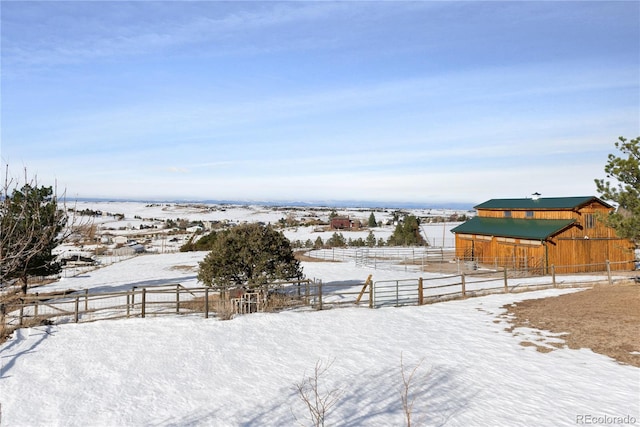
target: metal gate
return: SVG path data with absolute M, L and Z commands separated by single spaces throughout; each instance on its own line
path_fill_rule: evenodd
M 376 281 L 373 285 L 373 307 L 377 308 L 381 307 L 390 306 L 419 305 L 419 279 L 406 279 L 404 280 L 398 280 Z

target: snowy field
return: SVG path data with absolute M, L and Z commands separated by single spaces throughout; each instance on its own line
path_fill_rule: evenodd
M 570 426 L 583 424 L 616 425 L 640 423 L 640 369 L 622 364 L 586 349 L 574 350 L 563 348 L 545 354 L 519 344 L 524 341 L 540 342 L 540 333 L 522 327 L 508 333 L 509 321 L 502 306 L 523 299 L 555 296 L 579 290 L 557 289 L 515 294 L 504 294 L 404 308 L 337 308 L 321 311 L 301 310 L 270 314 L 251 314 L 225 321 L 199 316 L 167 316 L 36 327 L 17 331 L 10 340 L 0 346 L 0 426 L 285 426 L 312 425 L 307 410 L 294 388 L 320 364 L 330 365 L 319 379 L 320 391 L 339 390 L 342 397 L 327 415 L 326 426 L 406 426 L 400 392 L 403 385 L 401 363 L 407 375 L 416 369 L 408 394 L 414 401 L 412 426 Z M 179 283 L 187 287 L 197 287 L 195 268 L 205 252 L 141 255 L 36 288 L 40 292 L 64 289 L 88 289 L 94 292 L 120 291 L 142 286 Z M 352 262 L 302 263 L 306 276 L 328 283 L 361 283 L 372 273 L 374 281 L 414 279 L 421 273 L 378 270 L 358 266 Z M 543 331 L 547 343 L 562 338 Z M 549 278 L 518 279 L 530 284 Z
M 413 425 L 440 426 L 552 426 L 575 425 L 579 416 L 631 416 L 640 421 L 640 370 L 586 350 L 561 349 L 545 354 L 519 344 L 524 340 L 539 340 L 540 336 L 526 329 L 516 330 L 517 335 L 504 331 L 509 325 L 501 306 L 516 301 L 558 295 L 576 290 L 549 290 L 518 294 L 497 295 L 416 307 L 371 309 L 355 308 L 245 315 L 229 321 L 186 316 L 106 321 L 23 329 L 1 347 L 0 399 L 3 425 L 12 426 L 282 426 L 311 425 L 304 405 L 293 388 L 312 372 L 317 362 L 332 363 L 320 381 L 321 388 L 342 390 L 342 398 L 327 417 L 327 425 L 354 426 L 378 426 L 405 425 L 400 393 L 402 385 L 401 356 L 407 372 L 417 367 L 410 398 L 415 398 Z M 196 286 L 195 273 L 172 267 L 198 264 L 203 252 L 140 256 L 47 286 L 106 291 L 167 282 Z M 368 270 L 347 262 L 302 264 L 306 274 L 327 282 L 362 281 L 372 272 L 378 281 L 398 277 L 398 272 Z
M 77 216 L 76 222 L 84 224 L 96 224 L 99 234 L 124 235 L 132 238 L 149 233 L 152 230 L 139 228 L 156 226 L 157 239 L 154 244 L 156 250 L 166 252 L 177 251 L 189 236 L 177 236 L 177 242 L 171 242 L 163 236 L 171 230 L 163 230 L 165 221 L 170 219 L 175 221 L 180 220 L 239 224 L 247 222 L 259 222 L 276 225 L 281 220 L 289 218 L 305 223 L 314 220 L 328 222 L 333 209 L 328 207 L 287 207 L 252 205 L 228 205 L 126 202 L 77 202 L 66 206 L 79 212 L 89 210 L 102 212 L 102 216 Z M 433 246 L 453 245 L 453 236 L 449 231 L 460 223 L 428 223 L 429 218 L 446 217 L 456 214 L 469 214 L 469 211 L 445 209 L 408 209 L 403 211 L 426 219 L 422 225 L 423 236 Z M 336 208 L 335 213 L 366 224 L 372 212 L 377 222 L 386 223 L 392 220 L 395 209 L 383 208 Z M 335 231 L 319 231 L 319 227 L 309 226 L 300 226 L 284 228 L 283 233 L 292 241 L 299 240 L 303 243 L 310 239 L 314 242 L 319 236 L 324 242 L 333 235 Z M 377 239 L 382 238 L 385 242 L 394 231 L 393 224 L 371 229 Z M 366 239 L 369 233 L 367 229 L 356 231 L 340 231 L 346 239 Z

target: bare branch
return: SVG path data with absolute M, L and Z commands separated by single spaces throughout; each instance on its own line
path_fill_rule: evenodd
M 325 364 L 321 361 L 317 362 L 312 376 L 305 376 L 301 382 L 295 384 L 295 389 L 299 397 L 305 404 L 309 412 L 309 416 L 314 426 L 319 427 L 324 426 L 326 418 L 331 409 L 336 405 L 344 393 L 342 389 L 338 388 L 324 391 L 321 390 L 320 380 L 334 363 L 335 359 Z
M 414 404 L 417 396 L 415 395 L 411 397 L 410 396 L 416 373 L 423 363 L 424 362 L 424 358 L 420 360 L 408 375 L 403 360 L 403 355 L 401 352 L 400 358 L 400 362 L 402 381 L 403 383 L 400 392 L 401 399 L 407 427 L 411 427 Z

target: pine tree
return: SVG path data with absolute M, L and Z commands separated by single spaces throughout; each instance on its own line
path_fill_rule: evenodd
M 368 220 L 368 226 L 371 227 L 377 227 L 377 222 L 375 216 L 373 212 L 371 212 L 371 213 Z
M 15 189 L 9 194 L 9 184 L 5 179 L 5 184 L 2 204 L 0 208 L 0 281 L 7 279 L 21 279 L 23 294 L 28 290 L 28 276 L 46 276 L 59 273 L 62 268 L 52 253 L 53 248 L 60 244 L 64 237 L 62 233 L 67 221 L 66 213 L 58 208 L 57 200 L 52 187 L 38 186 L 27 183 L 19 189 Z
M 413 215 L 409 215 L 404 218 L 404 221 L 398 223 L 393 234 L 389 237 L 388 244 L 391 246 L 424 246 L 426 243 L 421 233 L 419 219 Z
M 270 226 L 265 226 L 258 224 L 245 224 L 223 232 L 218 235 L 211 251 L 199 265 L 198 280 L 209 286 L 213 286 L 224 289 L 230 285 L 241 285 L 256 286 L 273 280 L 298 278 L 302 276 L 302 270 L 299 263 L 295 258 L 289 241 L 282 233 L 275 230 Z
M 614 202 L 618 205 L 618 209 L 605 218 L 605 222 L 616 230 L 618 236 L 632 240 L 636 245 L 640 247 L 640 137 L 630 140 L 620 136 L 615 146 L 623 155 L 619 157 L 613 154 L 609 154 L 605 170 L 608 179 L 614 178 L 618 183 L 612 185 L 610 181 L 602 179 L 595 180 L 598 191 L 603 199 Z
M 330 239 L 327 240 L 327 245 L 331 247 L 344 247 L 348 244 L 347 243 L 342 233 L 338 233 L 334 232 Z
M 366 239 L 366 245 L 370 247 L 371 247 L 375 246 L 376 242 L 376 239 L 374 233 L 371 231 L 369 231 L 369 232 Z

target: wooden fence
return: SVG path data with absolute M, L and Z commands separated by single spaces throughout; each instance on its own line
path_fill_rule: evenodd
M 225 309 L 233 305 L 237 313 L 269 310 L 268 299 L 276 301 L 276 296 L 287 296 L 287 300 L 305 302 L 314 300 L 314 283 L 307 279 L 293 282 L 277 282 L 266 285 L 253 293 L 265 296 L 262 300 L 246 298 L 253 292 L 244 292 L 236 297 L 225 296 L 221 297 L 221 292 L 208 287 L 187 288 L 179 284 L 142 287 L 134 287 L 129 291 L 92 293 L 87 290 L 79 292 L 36 293 L 24 295 L 5 296 L 0 311 L 0 324 L 9 327 L 51 323 L 76 323 L 107 319 L 115 319 L 183 314 L 199 314 L 206 318 L 220 310 L 220 302 L 224 301 Z M 287 303 L 281 299 L 280 304 Z
M 584 286 L 596 282 L 605 282 L 612 285 L 615 281 L 630 280 L 625 276 L 613 276 L 611 272 L 613 265 L 618 264 L 606 262 L 602 267 L 604 271 L 603 276 L 595 276 L 591 274 L 579 274 L 561 275 L 555 270 L 564 270 L 562 266 L 558 268 L 552 266 L 550 275 L 541 277 L 537 275 L 522 278 L 520 271 L 510 271 L 506 268 L 496 271 L 476 271 L 445 276 L 400 280 L 375 281 L 370 291 L 369 306 L 373 308 L 389 306 L 418 305 L 454 299 L 472 297 L 498 293 L 520 292 L 551 288 Z
M 604 276 L 582 275 L 563 275 L 556 272 L 563 269 L 552 267 L 552 274 L 544 277 L 526 278 L 505 269 L 498 271 L 484 271 L 396 280 L 371 281 L 371 275 L 366 282 L 336 282 L 324 283 L 319 280 L 306 280 L 271 283 L 252 290 L 227 290 L 224 294 L 209 287 L 187 288 L 179 284 L 148 287 L 135 287 L 125 292 L 93 293 L 88 291 L 6 296 L 0 308 L 0 326 L 5 332 L 19 327 L 46 324 L 78 323 L 107 319 L 116 319 L 170 315 L 196 315 L 204 317 L 229 315 L 278 310 L 295 307 L 305 307 L 318 310 L 343 306 L 356 306 L 374 308 L 390 306 L 419 305 L 446 300 L 491 294 L 559 287 L 583 286 L 590 281 L 598 280 L 610 283 L 620 279 L 619 272 L 615 278 L 611 273 L 611 264 L 607 263 Z

